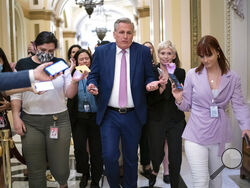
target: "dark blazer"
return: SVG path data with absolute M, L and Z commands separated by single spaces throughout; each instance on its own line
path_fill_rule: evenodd
M 113 86 L 114 76 L 115 63 L 116 59 L 116 43 L 109 43 L 111 44 L 104 45 L 97 48 L 93 56 L 93 60 L 90 73 L 88 77 L 88 81 L 87 84 L 93 83 L 94 85 L 98 87 L 99 93 L 97 100 L 98 109 L 97 114 L 97 124 L 100 125 L 103 119 L 111 94 Z M 144 124 L 146 121 L 146 116 L 147 111 L 146 102 L 146 90 L 145 88 L 148 83 L 155 80 L 152 70 L 151 56 L 148 48 L 137 43 L 133 42 L 130 47 L 130 72 L 131 90 L 136 113 L 141 124 Z
M 171 82 L 168 79 L 168 83 L 166 84 L 166 88 L 162 94 L 159 93 L 159 90 L 154 91 L 147 94 L 148 110 L 148 120 L 159 121 L 163 121 L 165 122 L 171 120 L 176 121 L 180 121 L 184 119 L 185 117 L 184 112 L 179 110 L 176 105 L 175 103 L 175 99 L 172 94 Z M 179 82 L 183 84 L 185 79 L 185 70 L 177 67 L 174 73 L 177 78 Z M 153 69 L 156 78 L 160 77 L 159 76 L 156 65 Z
M 12 89 L 21 88 L 30 87 L 31 85 L 29 77 L 29 71 L 22 71 L 20 72 L 4 72 L 0 73 L 0 91 L 8 90 Z

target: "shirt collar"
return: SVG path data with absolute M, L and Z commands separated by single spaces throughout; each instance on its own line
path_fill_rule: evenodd
M 120 54 L 122 50 L 123 49 L 119 48 L 116 44 L 116 54 Z M 129 53 L 129 48 L 128 48 L 124 50 L 127 51 L 125 52 Z

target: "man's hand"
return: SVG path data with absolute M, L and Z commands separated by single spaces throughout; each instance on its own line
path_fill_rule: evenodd
M 158 89 L 160 87 L 158 86 L 160 83 L 160 81 L 153 81 L 149 83 L 146 85 L 146 90 L 149 91 L 153 91 Z
M 60 75 L 60 73 L 53 76 L 49 76 L 44 70 L 44 68 L 52 64 L 54 62 L 47 62 L 49 63 L 44 63 L 40 65 L 35 69 L 33 71 L 35 80 L 44 81 L 48 81 L 55 78 Z
M 98 93 L 98 88 L 93 84 L 89 84 L 87 88 L 89 93 L 91 93 L 93 95 L 97 95 Z

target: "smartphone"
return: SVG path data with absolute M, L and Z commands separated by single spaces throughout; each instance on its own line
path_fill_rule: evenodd
M 245 134 L 244 137 L 247 145 L 250 146 L 250 142 L 249 138 L 247 134 Z
M 60 61 L 53 63 L 53 64 L 46 67 L 45 68 L 44 70 L 50 75 L 53 76 L 56 74 L 61 72 L 70 67 L 64 62 L 66 61 L 61 60 Z
M 43 81 L 45 82 L 40 82 L 34 83 L 35 88 L 37 92 L 50 90 L 54 89 L 54 85 L 53 85 L 52 81 Z
M 183 88 L 177 78 L 174 74 L 170 74 L 169 72 L 169 75 L 170 79 L 174 82 L 175 86 L 178 90 L 183 90 Z
M 161 76 L 163 75 L 163 72 L 161 68 L 157 67 L 157 69 L 160 77 Z

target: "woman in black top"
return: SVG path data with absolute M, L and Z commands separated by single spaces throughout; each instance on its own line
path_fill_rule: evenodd
M 185 126 L 185 116 L 183 112 L 179 110 L 175 104 L 175 100 L 172 94 L 171 89 L 171 84 L 166 66 L 171 63 L 175 63 L 176 67 L 174 71 L 174 74 L 181 83 L 184 83 L 185 75 L 185 70 L 180 68 L 179 67 L 180 63 L 177 52 L 175 48 L 170 41 L 166 41 L 159 44 L 158 49 L 158 56 L 160 60 L 160 64 L 154 67 L 154 72 L 156 77 L 164 76 L 168 81 L 166 85 L 161 85 L 158 91 L 150 92 L 148 94 L 148 116 L 149 142 L 150 158 L 152 162 L 153 170 L 151 175 L 149 179 L 149 186 L 153 186 L 155 184 L 157 175 L 159 171 L 160 165 L 162 163 L 164 156 L 164 149 L 165 139 L 167 139 L 168 147 L 170 182 L 172 188 L 178 187 L 181 162 L 182 158 L 182 140 L 181 136 Z M 157 70 L 158 66 L 162 71 L 162 75 L 159 75 Z

